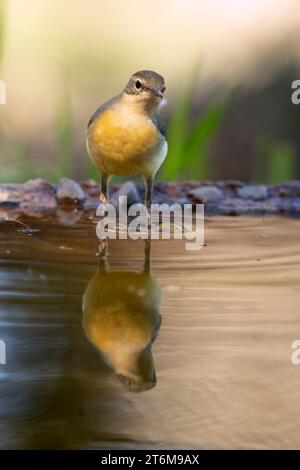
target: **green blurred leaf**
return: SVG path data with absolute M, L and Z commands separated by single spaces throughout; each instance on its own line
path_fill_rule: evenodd
M 269 168 L 269 172 L 267 176 L 267 182 L 271 184 L 272 183 L 280 183 L 280 182 L 293 179 L 293 175 L 295 175 L 296 157 L 296 153 L 294 149 L 290 146 L 285 144 L 277 144 L 273 149 L 271 157 L 271 163 Z
M 224 99 L 211 105 L 197 121 L 190 135 L 187 140 L 185 148 L 185 157 L 182 161 L 182 172 L 186 174 L 185 169 L 194 168 L 198 169 L 198 177 L 203 178 L 207 177 L 208 164 L 207 160 L 208 154 L 208 149 L 212 140 L 217 133 L 227 108 L 227 100 Z
M 168 141 L 169 149 L 168 153 L 171 157 L 166 160 L 163 169 L 162 174 L 164 178 L 169 179 L 175 178 L 180 170 L 182 157 L 184 150 L 188 132 L 190 115 L 193 102 L 193 91 L 192 86 L 181 98 L 176 106 L 169 124 L 168 131 Z
M 0 179 L 0 182 L 9 183 L 19 183 L 23 182 L 27 179 L 33 178 L 37 178 L 41 176 L 38 172 L 38 167 L 33 161 L 29 147 L 27 143 L 23 142 L 9 142 L 9 150 L 11 157 L 6 161 L 2 168 Z
M 67 176 L 72 177 L 73 173 L 72 165 L 73 143 L 72 113 L 69 93 L 69 89 L 66 83 L 64 83 L 58 105 L 56 117 L 57 154 L 58 162 L 54 171 L 54 178 L 57 179 L 63 176 Z
M 258 182 L 263 182 L 271 184 L 275 184 L 284 181 L 293 179 L 296 171 L 296 163 L 297 157 L 295 149 L 292 146 L 285 142 L 276 141 L 269 137 L 265 136 L 258 141 L 256 150 L 253 177 L 253 181 Z
M 169 147 L 168 156 L 163 166 L 160 176 L 164 179 L 170 180 L 175 179 L 182 179 L 191 175 L 198 178 L 207 178 L 209 161 L 209 148 L 212 141 L 219 129 L 226 111 L 229 100 L 229 96 L 218 100 L 209 106 L 197 120 L 191 131 L 190 124 L 193 103 L 195 95 L 195 85 L 192 85 L 180 100 L 174 111 L 170 122 L 168 134 L 168 141 Z

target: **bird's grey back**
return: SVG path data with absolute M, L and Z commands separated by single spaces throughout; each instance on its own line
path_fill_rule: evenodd
M 159 131 L 162 136 L 166 139 L 167 137 L 167 128 L 164 120 L 157 114 L 152 117 L 152 121 Z

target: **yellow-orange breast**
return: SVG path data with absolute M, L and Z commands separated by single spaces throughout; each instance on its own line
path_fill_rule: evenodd
M 104 172 L 108 174 L 126 176 L 138 175 L 145 176 L 153 174 L 157 171 L 158 157 L 165 142 L 159 131 L 148 116 L 142 113 L 136 112 L 127 106 L 120 105 L 115 108 L 110 109 L 101 114 L 89 128 L 87 143 L 90 156 L 100 171 Z

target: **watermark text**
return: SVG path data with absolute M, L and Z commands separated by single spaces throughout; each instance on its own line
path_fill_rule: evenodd
M 300 340 L 294 340 L 291 346 L 294 351 L 292 353 L 291 357 L 291 361 L 293 365 L 299 365 L 300 363 Z
M 6 363 L 6 345 L 4 341 L 2 340 L 0 340 L 0 365 L 5 365 Z
M 177 203 L 171 205 L 165 204 L 152 204 L 149 213 L 146 206 L 140 203 L 132 204 L 127 210 L 127 196 L 119 196 L 118 207 L 116 207 L 112 204 L 100 204 L 97 209 L 96 215 L 101 218 L 97 225 L 96 231 L 97 236 L 100 240 L 111 239 L 125 239 L 129 238 L 133 240 L 150 238 L 155 240 L 160 239 L 168 240 L 172 239 L 186 239 L 185 248 L 188 251 L 202 250 L 204 243 L 204 204 L 198 204 L 194 205 L 190 204 L 181 205 Z
M 291 88 L 296 91 L 294 91 L 291 96 L 291 100 L 294 105 L 299 105 L 300 103 L 300 80 L 294 80 L 292 83 Z

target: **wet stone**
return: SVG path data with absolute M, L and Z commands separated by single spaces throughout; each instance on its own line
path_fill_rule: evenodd
M 20 192 L 20 185 L 12 184 L 1 184 L 0 187 L 0 204 L 17 204 L 21 202 L 22 196 Z
M 164 192 L 168 198 L 172 199 L 177 198 L 181 198 L 184 196 L 184 192 L 182 187 L 176 183 L 169 183 L 165 186 L 164 191 Z
M 230 189 L 235 189 L 243 187 L 244 184 L 241 181 L 237 180 L 226 180 L 228 181 L 221 182 L 221 184 Z
M 57 216 L 60 223 L 68 225 L 72 225 L 79 221 L 81 217 L 83 214 L 83 210 L 71 210 L 73 211 L 64 210 L 60 208 L 58 208 L 57 212 Z
M 264 200 L 268 198 L 268 190 L 266 186 L 264 185 L 246 185 L 242 187 L 237 189 L 237 196 L 243 199 Z
M 195 189 L 190 190 L 189 195 L 195 200 L 199 202 L 206 203 L 212 203 L 220 200 L 224 198 L 222 191 L 214 186 L 203 186 Z
M 84 190 L 87 189 L 97 187 L 99 186 L 99 182 L 98 184 L 95 180 L 91 179 L 87 179 L 89 180 L 85 180 L 81 182 L 80 181 L 80 185 Z
M 297 214 L 300 214 L 300 198 L 296 198 L 296 199 L 292 201 L 292 211 Z
M 47 181 L 40 178 L 36 178 L 38 179 L 33 179 L 29 180 L 21 185 L 22 186 L 22 190 L 26 193 L 39 192 L 44 192 L 42 191 L 49 192 L 53 192 L 54 190 L 54 186 L 50 183 Z
M 25 211 L 30 211 L 30 213 L 38 212 L 39 213 L 43 210 L 52 210 L 56 208 L 55 189 L 53 185 L 46 181 L 42 179 L 33 179 L 28 181 L 20 186 L 20 193 L 22 197 L 20 208 Z
M 291 198 L 300 197 L 300 181 L 289 181 L 291 182 L 286 182 L 280 185 L 279 190 L 280 196 L 282 197 L 286 197 Z
M 56 194 L 56 198 L 60 201 L 64 201 L 68 200 L 74 202 L 82 202 L 86 199 L 86 195 L 85 193 L 79 184 L 75 181 L 71 179 L 67 178 L 61 178 L 58 184 Z
M 112 201 L 113 204 L 118 204 L 119 197 L 122 196 L 126 196 L 127 198 L 127 206 L 130 206 L 134 204 L 142 202 L 142 200 L 137 188 L 133 182 L 129 181 L 124 184 L 113 194 Z

